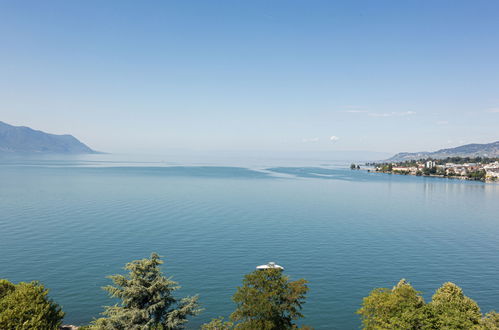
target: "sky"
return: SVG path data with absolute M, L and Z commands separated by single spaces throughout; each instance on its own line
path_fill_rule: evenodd
M 433 150 L 469 143 L 485 143 L 499 140 L 499 1 L 420 0 L 334 1 L 295 0 L 211 1 L 112 1 L 90 0 L 10 1 L 0 0 L 0 121 L 26 126 L 56 134 L 70 133 L 96 150 L 111 152 L 149 153 L 182 150 L 205 152 L 228 150 L 259 152 L 331 152 L 348 150 L 389 152 Z

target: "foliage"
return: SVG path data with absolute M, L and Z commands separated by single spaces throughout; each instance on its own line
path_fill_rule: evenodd
M 484 330 L 499 330 L 499 313 L 493 311 L 488 313 L 487 313 L 480 323 L 482 326 Z
M 471 329 L 479 324 L 482 316 L 480 309 L 475 301 L 464 295 L 462 289 L 453 283 L 447 282 L 440 287 L 433 296 L 431 301 L 428 305 L 432 318 L 433 326 L 437 329 Z
M 425 175 L 429 175 L 436 174 L 437 170 L 435 167 L 430 167 L 432 168 L 424 168 L 423 170 L 423 174 Z
M 436 170 L 436 174 L 442 176 L 447 176 L 446 170 L 443 168 L 437 168 Z
M 42 285 L 37 282 L 26 283 L 22 282 L 16 285 L 6 280 L 0 279 L 0 329 L 57 329 L 61 324 L 64 314 L 58 305 L 48 298 L 48 290 Z
M 372 291 L 369 296 L 364 298 L 362 306 L 357 312 L 362 318 L 364 329 L 422 329 L 426 330 L 435 329 L 465 329 L 486 330 L 499 329 L 499 314 L 491 311 L 483 318 L 477 303 L 464 295 L 462 289 L 450 282 L 444 283 L 434 294 L 430 303 L 426 304 L 420 294 L 409 284 L 402 279 L 393 289 L 378 288 Z
M 390 162 L 389 164 L 381 164 L 379 167 L 375 168 L 379 171 L 384 172 L 391 172 L 393 168 L 393 166 Z
M 468 178 L 469 178 L 473 180 L 485 180 L 486 175 L 486 171 L 484 170 L 479 170 L 471 172 L 468 174 Z
M 94 327 L 100 329 L 182 329 L 189 316 L 201 313 L 197 302 L 198 296 L 189 297 L 178 300 L 171 294 L 180 288 L 178 283 L 164 276 L 161 272 L 159 267 L 163 262 L 156 253 L 152 253 L 150 258 L 132 261 L 125 266 L 125 270 L 129 271 L 129 275 L 113 275 L 108 277 L 114 282 L 115 286 L 107 286 L 103 288 L 109 293 L 111 297 L 120 299 L 119 305 L 107 306 L 103 313 L 106 317 L 98 319 L 93 322 Z
M 357 312 L 361 317 L 365 329 L 419 329 L 424 318 L 424 308 L 425 304 L 423 299 L 419 292 L 403 279 L 393 288 L 391 289 L 383 288 L 374 289 L 369 296 L 364 298 L 362 307 Z
M 283 275 L 281 270 L 277 269 L 268 269 L 264 270 L 258 270 L 246 275 L 243 281 L 243 286 L 239 287 L 233 297 L 233 299 L 237 306 L 236 310 L 231 314 L 231 320 L 241 322 L 236 325 L 236 329 L 290 329 L 297 326 L 292 322 L 303 316 L 300 312 L 305 301 L 305 294 L 308 292 L 307 281 L 303 279 L 291 282 L 287 276 Z
M 201 329 L 204 330 L 230 330 L 234 328 L 234 323 L 232 322 L 226 321 L 225 322 L 223 317 L 218 317 L 220 318 L 215 318 L 210 322 L 202 325 Z
M 16 286 L 12 283 L 5 279 L 0 279 L 0 299 L 1 299 L 8 294 L 9 294 L 15 290 Z

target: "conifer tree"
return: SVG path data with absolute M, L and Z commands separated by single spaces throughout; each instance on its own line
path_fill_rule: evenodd
M 198 296 L 176 299 L 172 293 L 180 288 L 178 283 L 162 275 L 159 267 L 163 262 L 158 254 L 152 253 L 150 258 L 132 261 L 125 266 L 125 270 L 129 271 L 129 275 L 113 275 L 108 277 L 113 281 L 114 285 L 110 285 L 103 288 L 114 298 L 118 298 L 121 302 L 114 306 L 108 306 L 103 313 L 104 317 L 93 321 L 94 328 L 101 329 L 182 329 L 187 321 L 187 317 L 199 314 L 201 311 L 198 304 Z
M 229 321 L 224 321 L 224 317 L 217 317 L 219 318 L 214 318 L 208 323 L 204 324 L 201 326 L 201 330 L 229 330 L 233 329 L 234 325 L 234 323 Z

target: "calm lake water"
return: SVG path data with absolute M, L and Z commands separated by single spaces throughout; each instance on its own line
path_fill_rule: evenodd
M 244 275 L 254 270 L 256 265 L 274 261 L 286 267 L 285 273 L 293 279 L 304 278 L 310 281 L 310 291 L 303 311 L 306 317 L 302 322 L 318 329 L 356 329 L 361 324 L 356 312 L 363 298 L 375 287 L 392 287 L 402 278 L 408 279 L 428 299 L 443 282 L 452 281 L 461 286 L 467 295 L 476 300 L 484 312 L 499 308 L 499 185 L 432 178 L 378 174 L 327 165 L 247 168 L 206 166 L 167 166 L 155 163 L 126 165 L 108 162 L 36 161 L 2 161 L 0 165 L 0 277 L 16 282 L 38 280 L 49 288 L 51 297 L 64 307 L 66 323 L 85 324 L 102 311 L 102 306 L 113 303 L 100 287 L 111 283 L 105 276 L 121 272 L 125 262 L 149 256 L 154 251 L 165 257 L 164 272 L 182 284 L 179 296 L 199 294 L 205 312 L 189 322 L 189 328 L 194 328 L 218 315 L 228 316 L 234 308 L 231 298 Z

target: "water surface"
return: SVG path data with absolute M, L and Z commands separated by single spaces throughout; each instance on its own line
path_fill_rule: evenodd
M 16 161 L 0 162 L 0 277 L 16 282 L 38 280 L 51 289 L 51 296 L 64 307 L 67 323 L 85 324 L 102 311 L 101 306 L 113 303 L 99 287 L 110 283 L 104 276 L 120 272 L 126 262 L 147 256 L 154 251 L 165 257 L 164 272 L 182 284 L 179 295 L 199 294 L 205 312 L 189 322 L 189 328 L 194 328 L 218 315 L 228 316 L 235 308 L 230 299 L 245 274 L 250 272 L 258 265 L 272 260 L 286 267 L 286 274 L 295 279 L 303 277 L 310 281 L 310 292 L 303 312 L 307 316 L 302 322 L 318 329 L 355 329 L 361 325 L 356 314 L 363 297 L 374 287 L 392 287 L 400 278 L 406 278 L 428 298 L 445 281 L 454 281 L 486 311 L 499 308 L 499 185 L 441 179 L 369 173 L 326 164 L 309 166 L 252 167 L 230 166 L 183 166 L 161 163 L 137 163 L 83 162 L 48 160 L 42 161 Z

